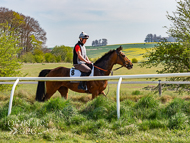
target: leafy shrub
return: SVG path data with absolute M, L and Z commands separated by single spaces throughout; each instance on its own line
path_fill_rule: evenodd
M 25 63 L 34 63 L 35 62 L 34 55 L 30 52 L 29 52 L 25 53 L 25 54 L 21 56 L 21 60 Z
M 128 99 L 123 101 L 122 100 L 121 105 L 128 106 L 134 106 L 135 104 L 135 102 L 131 100 Z
M 180 112 L 178 113 L 177 113 L 170 118 L 169 121 L 168 127 L 171 129 L 182 129 L 186 128 L 188 122 L 188 118 L 184 113 Z
M 106 118 L 108 114 L 108 112 L 107 108 L 101 106 L 97 108 L 96 107 L 92 114 L 93 118 L 95 119 L 99 119 Z
M 44 106 L 45 108 L 46 106 L 47 111 L 52 111 L 61 110 L 68 105 L 70 105 L 70 101 L 69 100 L 65 100 L 61 98 L 50 98 L 52 99 L 48 100 Z
M 95 122 L 91 120 L 87 121 L 82 123 L 80 127 L 78 128 L 77 133 L 80 134 L 83 132 L 88 133 L 93 133 L 93 134 L 97 132 L 99 129 L 107 127 L 109 125 L 108 122 L 107 122 L 103 119 L 99 119 L 101 120 L 98 120 Z
M 136 90 L 132 92 L 132 95 L 140 95 L 141 94 L 139 90 Z
M 37 112 L 38 116 L 43 116 L 48 112 L 57 112 L 61 110 L 65 107 L 69 105 L 71 105 L 69 100 L 65 100 L 61 98 L 62 99 L 58 98 L 52 98 L 44 103 L 42 107 L 37 109 Z M 39 107 L 39 104 L 35 104 L 38 105 Z
M 72 116 L 70 122 L 70 124 L 79 125 L 83 122 L 84 122 L 88 119 L 85 118 L 85 116 L 79 114 L 75 114 L 77 115 Z
M 0 119 L 6 117 L 8 113 L 8 106 L 6 107 L 0 107 Z
M 56 60 L 55 56 L 50 53 L 46 53 L 45 56 L 45 61 L 49 63 L 52 63 L 56 61 Z
M 83 107 L 82 111 L 80 112 L 92 119 L 96 119 L 94 120 L 105 118 L 109 120 L 114 117 L 114 118 L 117 117 L 116 111 L 116 107 L 114 102 L 111 100 L 102 96 L 100 96 L 98 97 L 92 101 L 87 103 L 87 106 Z M 121 108 L 121 113 L 122 111 L 122 106 Z
M 35 62 L 40 63 L 44 62 L 45 60 L 43 55 L 34 55 Z
M 137 128 L 136 125 L 132 124 L 124 127 L 121 127 L 116 130 L 116 133 L 120 135 L 132 135 L 137 132 Z
M 57 62 L 64 61 L 71 62 L 72 60 L 72 50 L 73 52 L 72 48 L 67 46 L 62 45 L 60 46 L 56 46 L 52 49 L 51 53 L 56 57 L 60 57 L 57 59 L 56 58 Z M 61 61 L 58 61 L 59 60 Z
M 19 120 L 17 115 L 10 115 L 6 117 L 1 119 L 0 121 L 0 125 L 1 129 L 6 130 L 11 130 L 9 129 L 14 127 L 14 125 L 15 125 L 21 122 L 19 121 L 21 120 Z
M 134 107 L 138 109 L 149 108 L 153 108 L 158 107 L 158 101 L 153 98 L 152 96 L 146 96 L 144 97 L 143 97 L 138 101 Z
M 71 53 L 67 53 L 65 61 L 71 63 L 72 63 L 73 59 L 73 54 Z
M 55 56 L 56 60 L 56 62 L 61 62 L 61 56 Z
M 133 58 L 132 61 L 132 63 L 138 63 L 138 60 L 135 58 Z
M 139 128 L 139 130 L 143 130 L 143 131 L 151 129 L 162 128 L 164 128 L 164 130 L 167 126 L 167 122 L 163 122 L 159 120 L 155 119 L 156 120 L 144 120 L 142 123 L 138 124 Z
M 176 98 L 176 99 L 173 100 L 165 109 L 164 113 L 169 117 L 173 116 L 174 115 L 178 112 L 180 112 L 185 102 L 184 101 L 184 100 Z
M 74 106 L 68 105 L 70 106 L 65 106 L 67 107 L 63 108 L 62 113 L 64 116 L 63 116 L 65 120 L 69 125 L 71 121 L 71 119 L 72 117 L 78 114 L 78 110 L 77 112 L 76 108 L 72 107 Z

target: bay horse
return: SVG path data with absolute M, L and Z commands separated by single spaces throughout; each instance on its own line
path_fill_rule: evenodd
M 94 63 L 94 76 L 109 76 L 110 73 L 112 69 L 115 64 L 118 64 L 130 70 L 133 66 L 132 62 L 128 59 L 122 51 L 121 52 L 122 48 L 121 46 L 115 50 L 111 50 L 104 55 L 100 58 Z M 38 81 L 38 83 L 36 95 L 36 100 L 39 101 L 44 101 L 50 99 L 50 98 L 57 90 L 60 92 L 61 96 L 65 98 L 66 100 L 68 97 L 68 89 L 81 93 L 85 93 L 87 92 L 81 89 L 78 89 L 79 82 L 77 83 L 72 82 L 68 81 L 45 81 L 47 82 L 42 81 Z M 104 94 L 105 96 L 104 89 L 106 88 L 107 84 L 107 80 L 98 80 L 94 81 L 87 81 L 86 85 L 88 89 L 87 93 L 91 93 L 92 95 L 92 99 L 93 99 L 100 94 Z M 62 67 L 58 67 L 52 70 L 48 69 L 42 70 L 39 75 L 39 77 L 70 77 L 70 69 L 68 68 Z M 46 89 L 45 87 L 46 84 Z

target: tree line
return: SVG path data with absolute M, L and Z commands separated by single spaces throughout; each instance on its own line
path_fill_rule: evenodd
M 70 62 L 72 61 L 72 49 L 63 45 L 59 46 L 55 46 L 53 50 L 51 51 L 45 46 L 47 38 L 46 37 L 46 33 L 44 29 L 40 27 L 40 25 L 37 20 L 29 16 L 26 16 L 22 14 L 8 9 L 3 7 L 0 7 L 0 21 L 1 27 L 0 25 L 1 32 L 0 34 L 5 33 L 10 33 L 7 35 L 14 37 L 17 42 L 16 47 L 19 47 L 19 50 L 17 52 L 17 58 L 19 58 L 21 62 L 30 62 L 35 63 L 35 62 L 39 63 L 44 62 L 59 62 L 63 61 Z
M 48 62 L 60 62 L 62 61 L 67 62 L 71 62 L 72 60 L 72 49 L 71 47 L 67 47 L 63 45 L 59 46 L 55 46 L 51 52 L 47 47 L 46 49 L 46 33 L 44 29 L 40 27 L 40 24 L 35 19 L 17 12 L 8 9 L 3 7 L 0 7 L 0 77 L 11 77 L 22 76 L 20 69 L 23 62 L 37 63 Z M 7 85 L 0 85 L 0 90 L 5 89 L 9 89 Z
M 24 53 L 33 51 L 36 48 L 45 48 L 45 44 L 47 39 L 46 36 L 46 32 L 40 26 L 37 20 L 34 19 L 29 16 L 26 16 L 22 14 L 16 12 L 3 7 L 0 7 L 0 23 L 7 23 L 10 29 L 8 30 L 12 31 L 10 30 L 14 31 L 12 34 L 12 35 L 17 36 L 19 36 L 18 43 L 21 48 L 22 46 L 21 53 L 19 54 L 24 54 Z M 4 29 L 4 31 L 6 30 L 6 26 L 2 27 L 0 27 Z
M 102 39 L 92 41 L 92 46 L 96 47 L 97 46 L 106 46 L 108 44 L 107 39 L 104 38 Z

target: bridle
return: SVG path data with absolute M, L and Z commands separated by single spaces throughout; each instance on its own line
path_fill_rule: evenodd
M 120 58 L 123 63 L 124 64 L 120 66 L 122 67 L 120 67 L 112 70 L 115 71 L 125 66 L 126 67 L 132 66 L 129 64 L 131 63 L 128 63 L 121 57 L 120 52 L 119 53 L 116 49 L 117 56 L 117 60 L 116 61 L 118 60 L 118 56 Z
M 119 53 L 116 49 L 117 57 L 116 62 L 118 59 L 118 57 L 122 60 L 123 64 L 122 66 L 121 64 L 121 67 L 114 69 L 111 71 L 115 71 L 125 66 L 126 67 L 132 66 L 129 64 L 131 63 L 128 63 L 121 57 L 120 52 Z M 96 66 L 93 64 L 94 67 L 98 68 L 98 69 L 103 71 L 105 72 L 109 71 Z

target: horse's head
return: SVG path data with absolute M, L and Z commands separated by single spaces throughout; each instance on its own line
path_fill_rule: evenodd
M 127 58 L 123 52 L 120 50 L 124 49 L 120 46 L 120 47 L 116 49 L 117 57 L 116 63 L 121 65 L 127 68 L 128 69 L 132 69 L 133 65 L 131 61 Z

